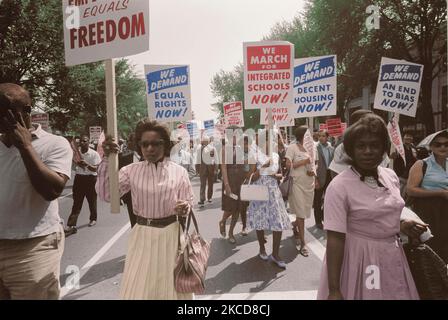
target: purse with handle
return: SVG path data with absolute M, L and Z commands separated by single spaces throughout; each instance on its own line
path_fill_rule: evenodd
M 251 185 L 252 178 L 254 174 L 255 173 L 252 173 L 249 180 L 248 184 L 242 185 L 241 188 L 240 195 L 240 199 L 243 201 L 268 201 L 269 199 L 269 191 L 267 186 L 261 185 Z
M 290 176 L 290 170 L 288 170 L 282 182 L 280 183 L 279 188 L 282 194 L 283 199 L 286 200 L 287 200 L 291 191 L 293 184 L 293 177 Z
M 186 226 L 179 227 L 179 249 L 174 272 L 175 290 L 180 293 L 189 293 L 202 294 L 205 289 L 205 281 L 206 273 L 210 251 L 210 246 L 209 242 L 203 239 L 200 234 L 196 218 L 192 210 L 191 209 L 187 219 Z M 191 234 L 188 231 L 192 220 L 196 230 Z

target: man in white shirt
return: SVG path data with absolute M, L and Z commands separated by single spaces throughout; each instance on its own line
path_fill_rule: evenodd
M 64 138 L 45 132 L 38 124 L 31 124 L 31 100 L 28 92 L 20 86 L 9 83 L 0 83 L 0 235 L 0 300 L 7 299 L 58 299 L 60 291 L 60 263 L 64 247 L 64 236 L 58 206 L 58 199 L 71 175 L 71 163 L 73 155 L 69 142 Z
M 82 136 L 80 142 L 81 160 L 75 163 L 76 167 L 76 173 L 73 186 L 73 199 L 74 201 L 70 217 L 67 222 L 67 227 L 65 231 L 67 236 L 77 232 L 77 220 L 81 211 L 84 200 L 86 197 L 88 202 L 90 211 L 90 220 L 89 225 L 90 227 L 95 225 L 97 220 L 97 194 L 95 188 L 97 177 L 97 168 L 101 161 L 99 154 L 94 150 L 89 148 L 89 138 L 86 136 Z

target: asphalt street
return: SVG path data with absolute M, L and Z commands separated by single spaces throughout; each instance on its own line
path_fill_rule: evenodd
M 323 231 L 315 228 L 313 218 L 306 220 L 306 235 L 310 254 L 307 258 L 299 254 L 294 244 L 292 230 L 285 231 L 282 237 L 280 254 L 287 264 L 286 270 L 281 269 L 272 263 L 262 261 L 258 256 L 258 246 L 255 231 L 251 231 L 246 237 L 240 234 L 242 227 L 240 221 L 235 229 L 236 244 L 232 244 L 220 236 L 218 222 L 221 218 L 221 182 L 214 184 L 213 202 L 200 209 L 195 204 L 195 210 L 203 237 L 211 242 L 211 253 L 207 274 L 205 295 L 197 295 L 194 299 L 227 299 L 231 300 L 258 299 L 315 299 L 319 281 L 325 249 L 325 235 Z M 122 206 L 120 214 L 111 214 L 108 203 L 98 201 L 98 221 L 96 226 L 88 227 L 89 211 L 86 199 L 78 221 L 78 232 L 66 238 L 65 249 L 61 264 L 61 273 L 62 299 L 72 300 L 77 299 L 89 300 L 104 299 L 118 299 L 120 283 L 124 265 L 130 226 L 126 208 Z M 73 181 L 71 179 L 59 200 L 61 218 L 67 221 L 73 203 L 71 185 Z M 192 180 L 196 203 L 199 197 L 199 177 Z M 266 248 L 269 255 L 272 247 L 272 235 L 267 233 L 268 242 Z

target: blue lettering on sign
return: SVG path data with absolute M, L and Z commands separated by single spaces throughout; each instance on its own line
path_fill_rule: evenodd
M 208 121 L 204 121 L 204 128 L 207 129 L 214 128 L 214 121 L 212 120 L 206 120 Z
M 422 70 L 422 66 L 413 65 L 405 64 L 387 64 L 381 66 L 381 72 L 380 81 L 403 81 L 414 82 L 418 83 L 420 80 Z
M 294 69 L 294 88 L 299 86 L 310 82 L 319 80 L 331 77 L 335 75 L 335 66 L 334 57 L 329 57 L 321 59 L 296 66 Z
M 190 135 L 191 136 L 192 136 L 196 135 L 198 130 L 197 123 L 188 122 L 187 125 L 187 129 Z
M 148 73 L 146 76 L 148 87 L 148 94 L 149 94 L 165 89 L 181 86 L 188 85 L 188 74 L 187 65 L 182 67 L 176 67 L 157 71 Z

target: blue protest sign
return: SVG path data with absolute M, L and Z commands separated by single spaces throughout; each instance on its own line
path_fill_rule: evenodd
M 145 73 L 147 93 L 148 113 L 151 118 L 163 122 L 186 121 L 191 120 L 190 78 L 188 66 L 167 66 L 145 65 Z
M 336 57 L 334 54 L 329 56 L 303 58 L 295 60 L 294 77 L 294 106 L 290 113 L 293 118 L 313 117 L 322 116 L 336 115 L 337 111 L 337 99 Z

